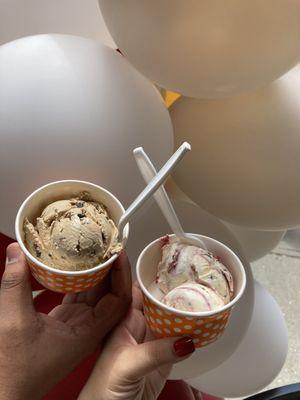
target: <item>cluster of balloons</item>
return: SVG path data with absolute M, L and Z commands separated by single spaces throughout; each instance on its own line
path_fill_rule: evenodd
M 300 56 L 300 3 L 292 0 L 255 0 L 250 2 L 228 1 L 225 8 L 216 0 L 194 0 L 182 1 L 167 0 L 162 2 L 127 0 L 99 0 L 100 7 L 109 30 L 117 44 L 132 64 L 158 85 L 196 99 L 182 98 L 170 109 L 175 131 L 176 145 L 184 139 L 191 141 L 193 152 L 179 168 L 175 178 L 180 187 L 199 205 L 221 218 L 238 225 L 269 230 L 282 230 L 300 225 L 299 198 L 300 194 L 297 179 L 299 164 L 297 153 L 300 143 L 298 131 L 299 121 L 299 97 L 300 71 L 296 70 L 277 82 L 270 84 L 298 63 Z
M 300 224 L 300 191 L 298 183 L 300 136 L 298 131 L 300 98 L 300 71 L 297 67 L 279 78 L 298 63 L 300 56 L 300 3 L 293 0 L 254 0 L 247 2 L 228 0 L 225 7 L 217 0 L 166 0 L 162 2 L 130 0 L 54 0 L 50 2 L 38 0 L 0 0 L 0 67 L 0 164 L 1 208 L 0 232 L 13 236 L 13 222 L 19 204 L 35 188 L 49 181 L 74 178 L 92 181 L 110 190 L 127 206 L 142 188 L 143 183 L 131 153 L 136 146 L 143 146 L 158 168 L 178 144 L 185 140 L 190 142 L 193 150 L 176 170 L 175 181 L 182 190 L 170 189 L 176 209 L 186 231 L 205 234 L 224 242 L 238 254 L 244 263 L 247 275 L 247 287 L 243 299 L 233 312 L 228 328 L 220 340 L 196 352 L 192 357 L 174 367 L 171 378 L 189 378 L 192 385 L 212 394 L 222 396 L 244 396 L 252 393 L 270 382 L 282 367 L 287 351 L 286 326 L 278 306 L 266 290 L 254 282 L 249 262 L 263 256 L 277 244 L 286 230 Z M 128 250 L 133 266 L 141 249 L 155 238 L 170 231 L 153 201 L 137 214 L 132 224 Z M 167 96 L 170 114 L 162 96 L 168 88 L 182 94 Z M 112 49 L 118 47 L 123 55 Z

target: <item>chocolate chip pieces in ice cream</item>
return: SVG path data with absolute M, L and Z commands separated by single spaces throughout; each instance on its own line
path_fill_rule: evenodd
M 122 246 L 118 239 L 118 230 L 114 222 L 110 217 L 109 212 L 106 207 L 102 204 L 93 200 L 88 192 L 83 192 L 76 197 L 69 199 L 58 200 L 48 205 L 37 219 L 35 224 L 26 218 L 24 224 L 25 243 L 27 248 L 33 256 L 46 265 L 57 269 L 71 271 L 77 271 L 89 269 L 108 260 L 112 255 L 121 251 Z

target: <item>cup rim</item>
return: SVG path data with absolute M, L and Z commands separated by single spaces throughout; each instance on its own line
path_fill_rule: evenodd
M 245 290 L 246 286 L 246 275 L 244 267 L 239 257 L 227 246 L 223 243 L 215 239 L 201 234 L 189 233 L 191 235 L 197 236 L 204 240 L 206 239 L 211 240 L 226 248 L 225 249 L 235 257 L 240 267 L 240 271 L 242 276 L 242 282 L 241 287 L 239 291 L 235 297 L 228 303 L 222 307 L 215 310 L 198 312 L 185 311 L 170 307 L 161 302 L 154 297 L 148 290 L 143 283 L 140 274 L 140 269 L 141 261 L 148 249 L 161 240 L 164 236 L 156 239 L 147 245 L 140 254 L 137 261 L 136 268 L 137 279 L 141 289 L 145 296 L 151 300 L 155 304 L 166 311 L 170 313 L 175 314 L 186 317 L 207 317 L 220 314 L 227 310 L 231 309 L 239 300 L 242 296 Z M 169 237 L 173 237 L 177 235 L 174 234 L 168 234 Z
M 38 265 L 41 268 L 50 272 L 58 275 L 69 276 L 79 276 L 93 273 L 104 269 L 108 266 L 112 264 L 118 257 L 120 253 L 115 254 L 108 259 L 104 263 L 98 264 L 92 268 L 84 270 L 76 271 L 67 271 L 54 268 L 47 265 L 38 260 L 29 252 L 22 239 L 19 227 L 21 215 L 25 207 L 34 197 L 39 192 L 47 187 L 59 184 L 77 183 L 82 184 L 86 184 L 102 191 L 111 196 L 121 209 L 124 214 L 125 210 L 122 204 L 111 192 L 104 188 L 91 182 L 72 179 L 74 180 L 61 180 L 48 183 L 38 188 L 31 193 L 23 202 L 19 208 L 16 216 L 15 223 L 15 232 L 17 241 L 26 257 L 34 264 Z M 124 228 L 123 233 L 124 231 L 123 240 L 124 248 L 128 238 L 129 232 L 129 223 Z

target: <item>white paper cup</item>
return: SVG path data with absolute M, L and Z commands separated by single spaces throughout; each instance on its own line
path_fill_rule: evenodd
M 155 280 L 158 264 L 162 258 L 162 238 L 157 239 L 151 243 L 143 250 L 138 259 L 136 268 L 137 270 L 137 278 L 143 294 L 144 300 L 144 314 L 148 324 L 155 336 L 159 338 L 166 337 L 184 336 L 187 335 L 192 337 L 197 348 L 203 347 L 217 340 L 223 333 L 226 327 L 232 309 L 242 296 L 246 286 L 246 275 L 242 264 L 240 260 L 227 246 L 216 240 L 205 236 L 193 234 L 198 237 L 204 242 L 208 249 L 214 256 L 219 257 L 220 261 L 225 265 L 232 274 L 234 285 L 234 294 L 232 300 L 223 307 L 216 310 L 204 312 L 188 312 L 175 309 L 164 304 L 155 298 L 148 290 L 150 286 Z M 169 235 L 171 242 L 176 237 L 173 235 Z
M 100 202 L 106 206 L 113 221 L 117 225 L 121 215 L 125 212 L 124 208 L 118 199 L 111 193 L 105 189 L 95 184 L 83 181 L 71 180 L 65 180 L 50 183 L 41 187 L 28 196 L 19 209 L 16 217 L 15 226 L 16 237 L 19 244 L 26 257 L 28 263 L 32 273 L 36 280 L 41 283 L 44 287 L 57 292 L 68 293 L 85 291 L 101 282 L 108 273 L 118 254 L 115 254 L 105 262 L 87 270 L 77 271 L 65 271 L 53 268 L 46 265 L 34 257 L 28 250 L 24 242 L 24 231 L 23 229 L 25 217 L 31 221 L 35 221 L 45 207 L 56 200 L 67 199 L 77 196 L 80 192 L 85 191 L 89 192 L 94 200 Z M 129 232 L 129 225 L 127 224 L 122 233 L 121 239 L 125 246 Z

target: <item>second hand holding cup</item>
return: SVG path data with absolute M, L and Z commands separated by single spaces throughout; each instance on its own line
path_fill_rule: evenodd
M 163 185 L 154 195 L 155 199 L 168 223 L 173 232 L 176 236 L 182 243 L 196 246 L 207 250 L 207 246 L 205 245 L 203 241 L 196 237 L 185 233 L 182 227 L 177 215 L 175 211 L 168 195 Z M 157 173 L 155 168 L 150 159 L 142 147 L 134 149 L 134 154 L 136 162 L 143 177 L 146 183 L 148 183 L 155 177 Z
M 136 211 L 155 193 L 164 182 L 168 176 L 187 152 L 190 151 L 191 147 L 189 143 L 184 142 L 171 157 L 165 164 L 161 169 L 158 174 L 154 176 L 152 180 L 149 182 L 145 188 L 132 203 L 121 217 L 119 221 L 118 225 L 119 235 L 121 231 L 122 232 L 129 220 Z

